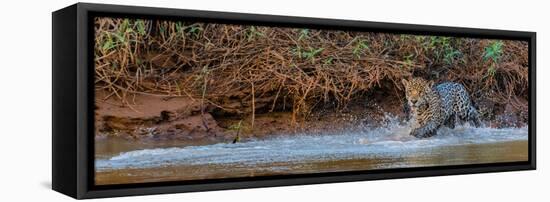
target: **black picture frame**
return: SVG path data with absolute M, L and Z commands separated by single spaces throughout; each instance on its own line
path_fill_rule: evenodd
M 187 192 L 279 186 L 342 182 L 432 176 L 527 170 L 536 170 L 536 83 L 535 79 L 536 61 L 536 32 L 510 31 L 451 27 L 405 24 L 326 19 L 233 13 L 161 8 L 141 7 L 82 3 L 78 3 L 52 13 L 52 39 L 53 111 L 52 136 L 53 140 L 52 151 L 52 189 L 77 199 L 104 197 Z M 344 172 L 317 174 L 300 174 L 296 175 L 186 181 L 94 186 L 94 137 L 93 44 L 93 23 L 92 19 L 97 16 L 130 17 L 161 19 L 179 19 L 209 22 L 292 27 L 300 27 L 377 32 L 451 36 L 498 39 L 525 40 L 529 45 L 529 125 L 528 130 L 529 160 L 524 162 L 500 163 L 427 167 Z

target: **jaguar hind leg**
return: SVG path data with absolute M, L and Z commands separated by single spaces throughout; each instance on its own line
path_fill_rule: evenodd
M 479 115 L 476 109 L 472 106 L 471 105 L 468 111 L 468 120 L 473 122 L 474 126 L 476 127 L 480 127 L 481 125 L 481 123 Z

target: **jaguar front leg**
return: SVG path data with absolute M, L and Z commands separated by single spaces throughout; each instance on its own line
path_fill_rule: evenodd
M 445 122 L 445 126 L 446 126 L 451 129 L 454 129 L 455 127 L 456 119 L 456 115 L 451 115 Z
M 437 135 L 437 130 L 438 124 L 436 124 L 432 122 L 433 123 L 429 123 L 422 127 L 413 129 L 410 134 L 411 135 L 417 138 L 426 138 L 431 137 Z

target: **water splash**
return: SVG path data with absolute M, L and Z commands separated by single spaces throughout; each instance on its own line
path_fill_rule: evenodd
M 282 162 L 322 161 L 333 160 L 390 157 L 405 157 L 409 155 L 427 152 L 434 148 L 459 145 L 476 144 L 482 144 L 521 140 L 528 140 L 528 128 L 476 128 L 468 126 L 458 126 L 454 129 L 442 128 L 438 131 L 438 135 L 430 138 L 418 139 L 408 135 L 410 126 L 391 119 L 386 126 L 378 128 L 371 128 L 328 135 L 294 135 L 280 136 L 268 139 L 250 141 L 234 144 L 221 143 L 210 145 L 149 149 L 126 152 L 109 158 L 101 159 L 96 159 L 95 166 L 97 171 L 106 170 L 132 168 L 147 168 L 176 165 L 240 164 L 251 165 L 256 164 Z

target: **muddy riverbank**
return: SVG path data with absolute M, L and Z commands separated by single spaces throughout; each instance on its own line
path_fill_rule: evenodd
M 98 141 L 108 139 L 121 144 L 143 144 L 140 142 L 156 142 L 161 145 L 165 142 L 174 142 L 179 145 L 198 145 L 231 142 L 239 135 L 239 140 L 266 138 L 283 134 L 327 134 L 358 129 L 366 127 L 378 127 L 386 125 L 391 117 L 402 122 L 407 121 L 407 111 L 403 106 L 404 102 L 403 98 L 388 98 L 381 94 L 366 98 L 362 101 L 357 101 L 341 110 L 336 110 L 332 108 L 315 108 L 307 116 L 299 117 L 293 116 L 292 111 L 259 111 L 254 114 L 233 115 L 220 112 L 219 106 L 209 103 L 204 103 L 199 100 L 183 96 L 177 97 L 163 96 L 148 94 L 137 94 L 123 102 L 114 96 L 110 96 L 104 91 L 96 91 L 96 100 L 95 125 L 96 131 L 95 136 Z M 502 106 L 489 105 L 485 103 L 478 103 L 479 112 L 484 115 L 484 122 L 487 127 L 496 128 L 524 127 L 527 119 L 525 111 L 514 108 L 510 105 Z M 121 138 L 128 141 L 120 141 Z

